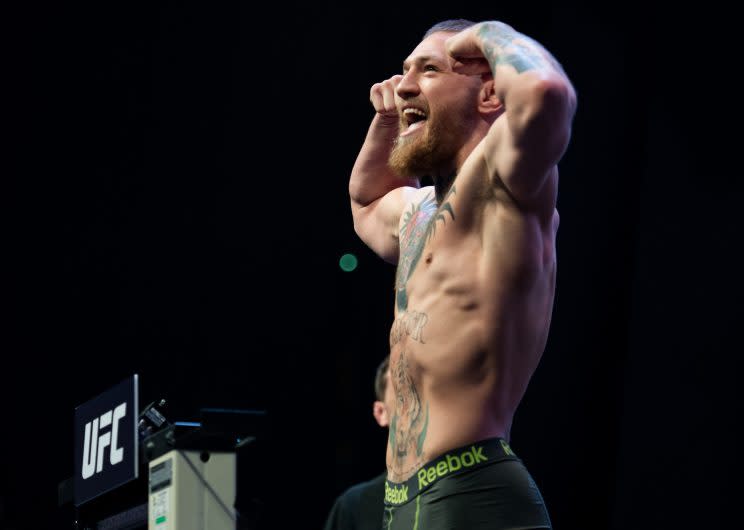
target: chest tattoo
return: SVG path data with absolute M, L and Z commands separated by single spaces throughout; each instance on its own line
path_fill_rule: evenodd
M 457 192 L 453 184 L 439 207 L 437 206 L 433 191 L 429 193 L 420 203 L 411 205 L 411 209 L 405 213 L 400 231 L 400 254 L 396 278 L 396 304 L 398 311 L 404 311 L 408 309 L 407 283 L 420 259 L 426 244 L 436 232 L 437 222 L 446 223 L 446 213 L 455 221 L 454 211 L 449 200 L 450 196 Z

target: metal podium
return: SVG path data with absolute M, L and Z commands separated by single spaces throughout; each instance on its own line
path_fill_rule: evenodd
M 150 462 L 149 475 L 148 530 L 199 530 L 203 529 L 224 530 L 232 530 L 236 528 L 237 516 L 234 506 L 236 495 L 235 454 L 208 454 L 208 458 L 201 458 L 205 453 L 194 451 L 172 450 Z
M 59 505 L 74 504 L 74 515 L 69 528 L 80 530 L 232 530 L 243 528 L 236 505 L 237 487 L 237 452 L 255 441 L 264 434 L 266 414 L 262 411 L 209 408 L 200 409 L 198 422 L 169 422 L 161 412 L 164 401 L 154 402 L 139 411 L 138 378 L 136 374 L 75 409 L 75 448 L 73 477 L 60 484 Z

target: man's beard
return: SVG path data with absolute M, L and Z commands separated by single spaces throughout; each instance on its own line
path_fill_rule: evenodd
M 466 126 L 463 119 L 455 113 L 456 118 L 445 124 L 442 119 L 433 119 L 429 117 L 424 125 L 424 129 L 415 133 L 412 138 L 398 136 L 389 158 L 389 166 L 398 175 L 405 178 L 414 178 L 426 176 L 435 176 L 441 173 L 452 173 L 455 169 L 455 157 L 465 139 L 466 131 Z M 407 121 L 402 120 L 399 126 L 401 131 L 408 126 Z

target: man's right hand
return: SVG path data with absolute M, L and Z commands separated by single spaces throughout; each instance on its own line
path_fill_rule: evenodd
M 349 182 L 349 192 L 355 229 L 360 238 L 376 253 L 390 263 L 397 263 L 399 252 L 399 221 L 410 194 L 419 188 L 419 181 L 414 178 L 403 178 L 393 172 L 388 163 L 389 158 L 399 131 L 399 115 L 396 105 L 396 89 L 404 76 L 395 75 L 386 80 L 375 84 L 370 88 L 370 100 L 376 112 L 372 120 L 364 142 L 352 170 Z
M 382 123 L 386 125 L 397 125 L 399 118 L 395 100 L 395 91 L 403 76 L 401 75 L 395 75 L 390 78 L 379 83 L 375 83 L 370 90 L 370 100 Z

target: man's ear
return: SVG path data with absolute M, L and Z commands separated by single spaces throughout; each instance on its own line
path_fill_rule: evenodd
M 385 405 L 382 401 L 375 401 L 373 404 L 373 414 L 378 424 L 382 427 L 387 427 L 389 424 L 389 420 L 387 411 Z
M 504 106 L 500 99 L 495 94 L 493 77 L 489 75 L 490 76 L 483 76 L 483 82 L 480 89 L 479 96 L 479 111 L 494 118 L 501 114 L 504 110 Z

